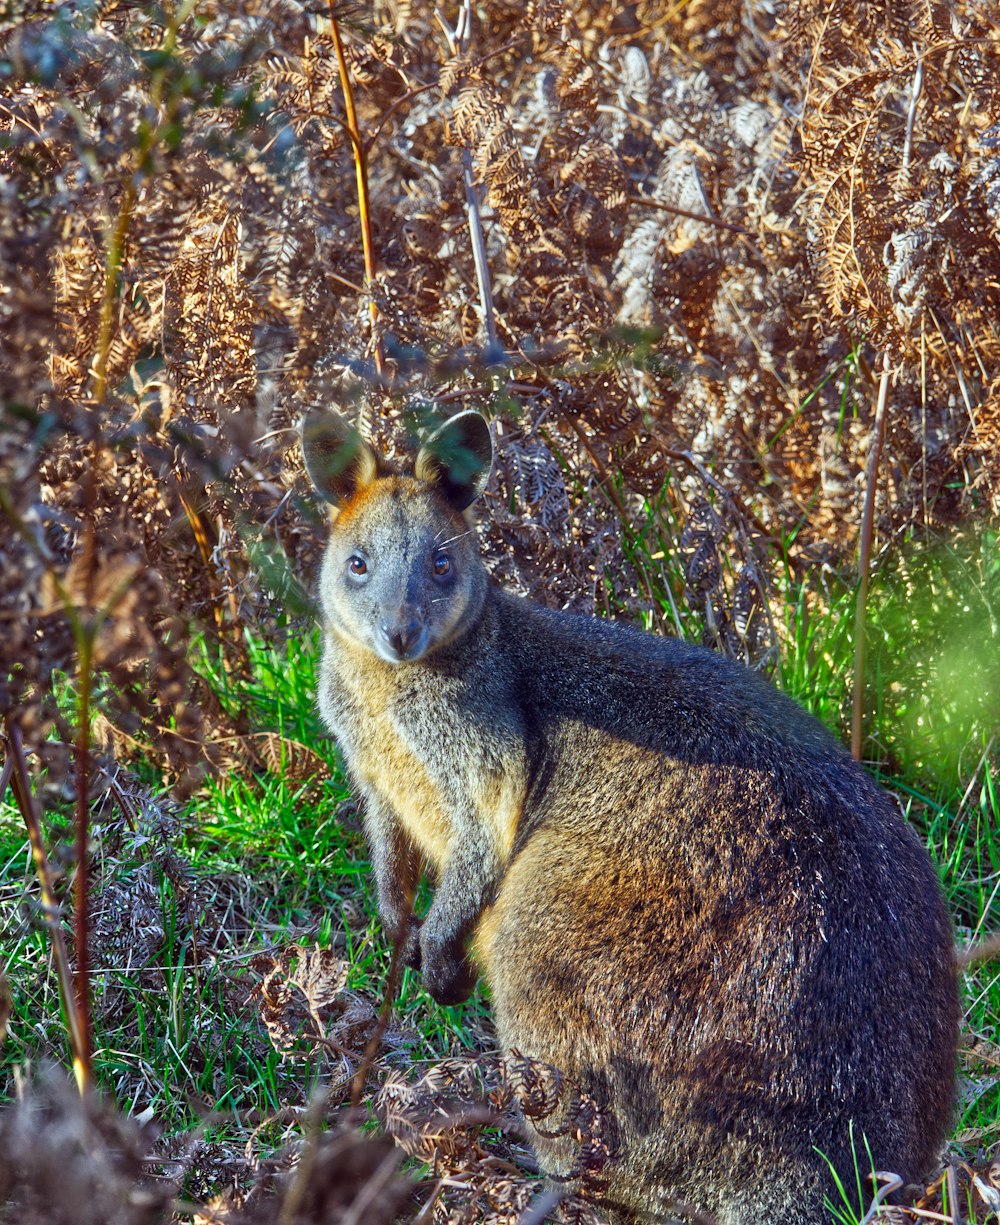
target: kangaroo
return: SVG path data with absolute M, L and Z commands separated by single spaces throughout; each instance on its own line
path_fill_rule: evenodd
M 756 673 L 711 651 L 606 620 L 549 610 L 502 590 L 487 573 L 469 516 L 490 475 L 494 448 L 481 416 L 464 411 L 445 423 L 420 449 L 411 473 L 395 472 L 336 413 L 313 413 L 303 424 L 303 455 L 315 488 L 331 505 L 332 523 L 320 581 L 324 633 L 318 700 L 363 803 L 381 916 L 436 1000 L 453 1005 L 468 996 L 479 969 L 488 981 L 501 1045 L 558 1067 L 570 1083 L 611 1109 L 617 1128 L 606 1199 L 614 1221 L 675 1220 L 688 1204 L 724 1225 L 817 1225 L 831 1190 L 827 1161 L 853 1184 L 855 1153 L 863 1175 L 870 1160 L 913 1181 L 935 1161 L 949 1120 L 955 1078 L 958 1008 L 952 935 L 936 874 L 923 848 L 890 799 L 815 720 Z M 567 1143 L 538 1134 L 535 1149 L 547 1174 L 568 1173 Z M 422 863 L 437 881 L 433 901 L 422 923 L 409 911 Z

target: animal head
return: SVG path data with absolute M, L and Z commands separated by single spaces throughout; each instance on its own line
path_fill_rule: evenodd
M 332 525 L 321 576 L 321 603 L 332 632 L 394 664 L 414 663 L 454 639 L 482 607 L 487 579 L 473 527 L 464 514 L 486 488 L 492 466 L 493 447 L 488 425 L 477 412 L 467 411 L 452 417 L 430 436 L 417 455 L 412 475 L 391 475 L 355 429 L 335 412 L 314 412 L 302 424 L 302 444 L 307 470 L 317 491 L 331 505 Z

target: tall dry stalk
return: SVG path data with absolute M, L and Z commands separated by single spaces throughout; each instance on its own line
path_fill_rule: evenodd
M 74 1075 L 81 1094 L 93 1086 L 92 1048 L 90 1038 L 90 1016 L 84 1009 L 89 1002 L 86 993 L 81 995 L 67 950 L 60 919 L 61 914 L 27 766 L 18 726 L 9 714 L 5 719 L 7 754 L 2 773 L 1 796 L 9 782 L 28 834 L 37 878 L 39 883 L 44 920 L 49 933 L 50 944 L 66 1020 Z
M 376 266 L 368 182 L 368 149 L 360 131 L 352 84 L 336 13 L 336 0 L 329 0 L 329 14 L 344 105 L 345 120 L 344 127 L 350 139 L 355 172 L 365 271 L 365 285 L 369 295 L 369 311 L 376 373 L 381 376 L 384 369 L 384 348 L 380 332 L 378 308 L 374 298 Z
M 866 614 L 875 521 L 875 509 L 880 461 L 885 437 L 890 369 L 889 357 L 887 352 L 883 360 L 883 370 L 880 378 L 872 444 L 866 476 L 866 491 L 860 538 L 859 575 L 855 620 L 854 685 L 851 736 L 851 751 L 856 761 L 861 759 L 863 733 Z

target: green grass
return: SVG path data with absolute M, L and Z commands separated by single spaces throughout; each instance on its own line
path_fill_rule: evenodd
M 114 851 L 112 881 L 126 890 L 155 881 L 155 920 L 163 934 L 151 963 L 128 967 L 128 948 L 94 966 L 95 1069 L 100 1083 L 128 1111 L 149 1111 L 167 1129 L 195 1127 L 207 1112 L 233 1112 L 232 1127 L 305 1102 L 318 1078 L 330 1072 L 325 1054 L 286 1064 L 272 1047 L 247 996 L 256 979 L 249 962 L 256 952 L 291 941 L 330 947 L 351 963 L 347 987 L 381 1001 L 391 953 L 376 917 L 367 850 L 334 743 L 320 725 L 314 701 L 316 633 L 297 626 L 277 642 L 248 638 L 249 676 L 230 678 L 219 655 L 197 646 L 198 663 L 225 707 L 246 712 L 255 731 L 277 731 L 288 744 L 276 771 L 226 772 L 207 782 L 180 814 L 181 834 L 173 843 L 206 897 L 193 923 L 178 884 L 152 861 L 145 843 Z M 44 931 L 33 913 L 34 877 L 20 816 L 6 799 L 0 810 L 0 894 L 5 932 L 0 967 L 11 985 L 14 1007 L 0 1061 L 9 1096 L 13 1071 L 47 1057 L 65 1058 L 66 1040 Z M 488 1009 L 484 987 L 462 1008 L 441 1008 L 423 990 L 419 975 L 406 971 L 397 1007 L 408 1061 L 434 1060 L 462 1048 L 476 1049 L 488 1038 Z M 70 864 L 68 813 L 56 807 L 44 815 L 53 862 Z M 318 777 L 293 783 L 286 771 L 299 744 L 317 754 Z M 94 822 L 98 844 L 110 818 Z M 93 908 L 101 908 L 101 872 Z

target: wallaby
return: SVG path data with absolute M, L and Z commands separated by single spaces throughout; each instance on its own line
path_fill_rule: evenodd
M 494 451 L 484 418 L 465 411 L 447 421 L 418 452 L 412 474 L 394 473 L 338 414 L 314 413 L 302 424 L 306 468 L 334 516 L 320 581 L 324 640 L 318 700 L 363 803 L 382 919 L 437 1000 L 453 1004 L 468 996 L 479 968 L 489 982 L 500 1043 L 552 1065 L 611 1112 L 616 1128 L 607 1199 L 614 1220 L 676 1220 L 679 1204 L 692 1205 L 724 1225 L 818 1225 L 831 1189 L 827 1161 L 853 1186 L 872 1166 L 915 1180 L 935 1162 L 948 1122 L 955 1080 L 958 1004 L 951 927 L 932 863 L 890 799 L 815 720 L 753 671 L 708 650 L 606 620 L 549 610 L 502 590 L 488 575 L 467 513 L 488 482 Z M 409 911 L 421 861 L 437 880 L 433 902 L 422 923 Z M 546 1173 L 567 1173 L 566 1143 L 538 1135 L 535 1149 Z

